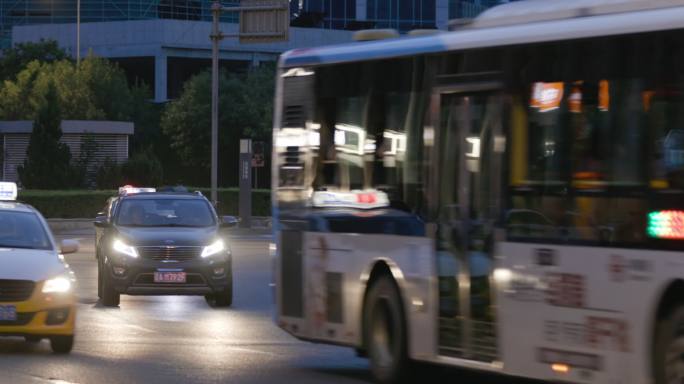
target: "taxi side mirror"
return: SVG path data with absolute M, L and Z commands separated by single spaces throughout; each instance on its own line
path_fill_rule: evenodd
M 221 222 L 220 226 L 223 228 L 232 228 L 237 226 L 239 222 L 238 218 L 234 216 L 224 216 L 221 218 Z
M 93 222 L 94 226 L 100 228 L 105 228 L 109 226 L 109 222 L 106 216 L 97 216 Z
M 60 247 L 60 252 L 62 255 L 74 253 L 78 252 L 79 247 L 79 243 L 75 240 L 65 239 L 66 240 L 62 240 Z

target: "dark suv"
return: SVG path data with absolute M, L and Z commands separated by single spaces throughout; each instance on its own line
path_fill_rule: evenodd
M 198 193 L 166 193 L 148 192 L 131 194 L 124 192 L 118 196 L 109 199 L 104 211 L 95 219 L 96 235 L 96 256 L 98 260 L 98 294 L 104 306 L 119 306 L 120 294 L 137 295 L 204 295 L 211 306 L 230 306 L 232 302 L 232 257 L 228 241 L 221 233 L 221 228 L 234 226 L 237 222 L 235 218 L 228 216 L 219 219 L 213 207 L 205 197 Z

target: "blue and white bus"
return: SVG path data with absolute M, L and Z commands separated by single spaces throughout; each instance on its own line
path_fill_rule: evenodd
M 531 0 L 500 5 L 450 32 L 291 51 L 279 63 L 274 132 L 273 211 L 276 239 L 273 245 L 278 326 L 300 339 L 352 347 L 369 358 L 372 373 L 379 382 L 400 382 L 414 362 L 428 362 L 546 380 L 585 383 L 681 383 L 684 378 L 684 2 L 672 0 Z

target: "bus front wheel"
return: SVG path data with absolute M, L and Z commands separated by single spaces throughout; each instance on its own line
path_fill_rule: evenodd
M 655 384 L 678 383 L 684 383 L 684 304 L 680 304 L 671 310 L 668 314 L 658 321 L 655 335 L 654 366 Z
M 388 276 L 381 276 L 372 283 L 366 299 L 364 314 L 364 338 L 373 376 L 379 383 L 397 383 L 405 380 L 409 362 L 407 350 L 407 340 L 406 323 L 398 289 L 392 278 Z

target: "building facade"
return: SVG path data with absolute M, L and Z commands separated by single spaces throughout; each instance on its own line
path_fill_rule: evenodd
M 8 47 L 11 42 L 11 31 L 14 26 L 41 24 L 75 24 L 77 17 L 77 1 L 80 1 L 82 23 L 134 20 L 169 19 L 186 20 L 200 20 L 211 21 L 211 0 L 0 0 L 0 48 Z M 228 22 L 237 22 L 237 15 L 233 13 L 224 13 L 221 21 Z M 229 6 L 239 4 L 239 0 L 223 0 L 222 3 Z
M 382 28 L 393 28 L 404 32 L 414 29 L 445 29 L 448 20 L 458 18 L 472 18 L 492 6 L 515 0 L 291 0 L 290 7 L 292 16 L 295 23 L 322 28 L 345 29 Z
M 295 26 L 354 30 L 366 28 L 394 28 L 404 31 L 419 28 L 446 28 L 446 24 L 449 19 L 475 16 L 486 8 L 510 0 L 290 0 L 291 15 Z M 0 0 L 0 49 L 9 46 L 11 42 L 11 31 L 14 26 L 41 24 L 53 24 L 76 23 L 77 13 L 77 1 L 81 1 L 81 23 L 139 20 L 170 19 L 192 21 L 210 21 L 212 17 L 211 8 L 212 0 Z M 222 22 L 237 22 L 237 15 L 232 13 L 223 13 Z M 239 0 L 223 0 L 222 3 L 227 6 L 239 4 Z
M 156 102 L 164 102 L 179 95 L 186 80 L 210 66 L 211 46 L 209 37 L 211 29 L 211 0 L 81 0 L 80 53 L 82 57 L 90 53 L 116 61 L 127 73 L 131 82 L 140 82 L 150 85 Z M 230 71 L 244 71 L 262 61 L 275 61 L 282 52 L 293 49 L 351 42 L 353 30 L 373 28 L 393 28 L 405 32 L 414 29 L 447 29 L 449 19 L 475 16 L 488 7 L 509 0 L 290 0 L 291 22 L 289 42 L 260 44 L 241 44 L 235 39 L 224 39 L 220 46 L 221 66 Z M 76 56 L 76 0 L 0 0 L 0 48 L 19 43 L 53 39 L 73 56 Z M 223 13 L 221 29 L 224 33 L 237 33 L 236 14 Z M 223 5 L 238 5 L 240 0 L 226 0 Z

